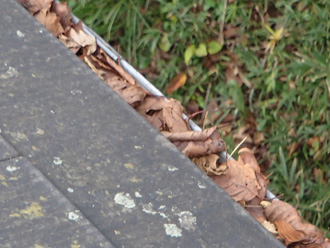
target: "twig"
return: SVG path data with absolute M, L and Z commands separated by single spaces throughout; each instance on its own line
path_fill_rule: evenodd
M 231 156 L 235 153 L 238 148 L 244 143 L 248 136 L 246 136 L 235 148 L 230 155 Z
M 329 93 L 329 98 L 330 96 L 330 84 L 328 79 L 325 80 Z
M 227 6 L 227 0 L 225 0 L 224 3 L 224 9 L 222 17 L 222 20 L 220 26 L 220 35 L 219 33 L 220 44 L 223 45 L 224 43 L 224 37 L 223 33 L 225 21 L 225 18 Z
M 206 111 L 203 122 L 202 129 L 203 130 L 204 130 L 206 123 L 206 121 L 209 111 Z

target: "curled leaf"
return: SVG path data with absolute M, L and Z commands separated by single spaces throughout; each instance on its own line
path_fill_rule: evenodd
M 193 158 L 192 161 L 202 170 L 207 173 L 207 175 L 211 176 L 216 175 L 221 175 L 226 173 L 227 171 L 227 166 L 224 164 L 219 164 L 219 156 L 215 154 L 210 154 L 210 155 L 197 158 Z
M 211 128 L 207 129 L 200 132 L 196 131 L 192 131 L 182 132 L 178 133 L 162 132 L 162 134 L 176 145 L 186 156 L 191 157 L 199 157 L 214 153 L 218 153 L 225 150 L 224 142 L 221 138 L 220 135 L 216 129 L 216 126 Z
M 324 237 L 322 232 L 313 225 L 304 221 L 303 220 L 297 210 L 289 204 L 279 200 L 274 200 L 271 205 L 267 206 L 264 211 L 266 217 L 270 222 L 274 223 L 277 228 L 278 232 L 284 240 L 285 244 L 299 243 L 307 245 L 310 244 L 321 245 L 317 247 L 326 247 L 330 245 Z

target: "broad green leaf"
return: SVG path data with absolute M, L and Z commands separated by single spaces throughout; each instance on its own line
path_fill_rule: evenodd
M 207 56 L 207 48 L 205 43 L 201 43 L 196 49 L 195 51 L 195 55 L 198 57 L 203 57 Z
M 184 54 L 184 59 L 187 66 L 190 61 L 195 52 L 196 48 L 195 45 L 191 45 L 187 47 Z
M 170 49 L 172 45 L 169 40 L 168 37 L 169 36 L 165 33 L 160 41 L 158 45 L 159 45 L 160 49 L 165 52 L 168 52 Z
M 222 46 L 219 42 L 215 41 L 210 41 L 208 44 L 208 50 L 209 54 L 213 55 L 214 54 L 218 53 L 220 50 L 221 52 Z

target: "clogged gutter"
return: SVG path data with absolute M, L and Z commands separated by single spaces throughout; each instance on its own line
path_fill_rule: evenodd
M 285 202 L 275 199 L 271 202 L 265 200 L 267 191 L 268 178 L 260 172 L 260 168 L 251 150 L 245 148 L 240 150 L 238 160 L 231 159 L 224 162 L 218 154 L 226 158 L 225 144 L 215 126 L 201 131 L 196 125 L 192 124 L 183 118 L 183 108 L 179 102 L 173 99 L 167 99 L 154 87 L 143 83 L 143 77 L 138 72 L 134 78 L 122 68 L 134 70 L 125 60 L 121 66 L 119 55 L 117 63 L 108 53 L 98 45 L 95 38 L 87 33 L 94 33 L 89 30 L 85 31 L 83 24 L 71 16 L 70 10 L 64 3 L 56 3 L 51 0 L 18 0 L 30 13 L 67 47 L 89 66 L 93 71 L 111 87 L 129 104 L 174 144 L 202 170 L 206 173 L 234 199 L 238 202 L 267 229 L 286 245 L 290 247 L 319 247 L 330 248 L 330 241 L 324 237 L 323 233 L 314 226 L 303 221 L 297 210 Z M 137 84 L 135 80 L 142 81 L 141 85 Z M 116 53 L 110 49 L 111 54 Z M 107 50 L 107 46 L 102 46 Z

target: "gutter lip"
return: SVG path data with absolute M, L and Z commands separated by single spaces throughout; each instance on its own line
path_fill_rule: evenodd
M 75 24 L 81 21 L 84 31 L 89 35 L 95 37 L 97 45 L 103 49 L 117 64 L 120 59 L 120 63 L 124 70 L 132 76 L 141 87 L 152 94 L 156 96 L 165 97 L 163 93 L 158 89 L 148 80 L 129 63 L 109 44 L 94 31 L 86 25 L 77 17 L 71 12 L 72 20 Z M 225 162 L 227 160 L 231 160 L 233 159 L 228 153 L 224 151 L 219 154 L 221 162 Z M 195 123 L 191 120 L 188 121 L 189 125 L 193 131 L 202 131 L 202 129 Z M 279 200 L 272 192 L 267 189 L 266 196 L 270 201 L 275 200 Z M 189 118 L 183 113 L 183 120 Z M 58 0 L 55 0 L 56 5 L 58 2 Z

